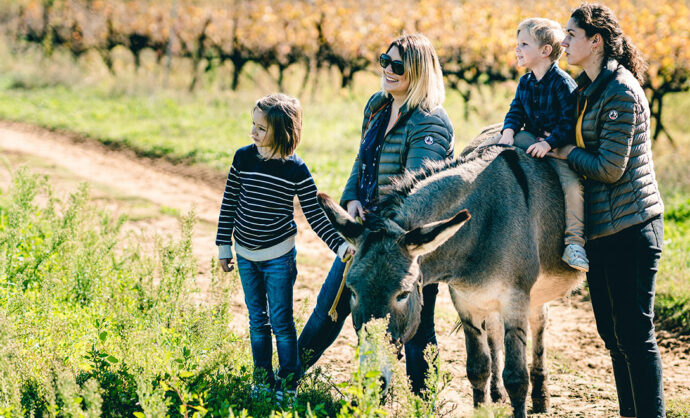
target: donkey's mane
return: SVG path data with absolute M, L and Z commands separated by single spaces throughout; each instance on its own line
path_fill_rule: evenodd
M 383 197 L 379 200 L 378 212 L 384 216 L 387 214 L 394 213 L 396 208 L 402 205 L 411 192 L 419 183 L 436 175 L 446 170 L 462 166 L 466 166 L 469 171 L 481 170 L 487 164 L 469 164 L 474 162 L 481 163 L 489 163 L 503 152 L 513 148 L 506 145 L 497 145 L 482 147 L 476 149 L 470 153 L 452 160 L 438 161 L 430 161 L 426 163 L 424 167 L 416 171 L 406 173 L 394 179 L 392 184 L 382 190 Z
M 365 240 L 358 249 L 359 252 L 364 253 L 366 252 L 371 244 L 380 241 L 384 236 L 395 237 L 395 235 L 390 232 L 386 224 L 386 219 L 375 213 L 369 213 L 366 217 L 364 224 L 365 228 L 370 231 Z

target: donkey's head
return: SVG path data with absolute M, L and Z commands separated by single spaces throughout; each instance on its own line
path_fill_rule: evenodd
M 423 225 L 407 231 L 391 220 L 372 214 L 367 215 L 365 224 L 361 224 L 357 222 L 333 200 L 325 194 L 319 193 L 319 201 L 329 219 L 339 233 L 357 250 L 352 264 L 347 274 L 346 284 L 352 292 L 351 305 L 355 328 L 359 330 L 364 323 L 374 318 L 383 318 L 390 314 L 390 320 L 388 330 L 394 341 L 407 342 L 416 333 L 419 324 L 422 305 L 422 290 L 423 280 L 418 258 L 435 250 L 453 236 L 470 217 L 466 209 L 448 219 Z

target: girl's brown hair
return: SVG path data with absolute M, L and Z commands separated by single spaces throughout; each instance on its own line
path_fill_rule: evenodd
M 301 139 L 302 121 L 302 108 L 298 99 L 281 93 L 275 93 L 266 96 L 258 100 L 255 105 L 255 109 L 261 110 L 266 115 L 267 129 L 266 135 L 270 137 L 269 146 L 271 154 L 269 158 L 277 155 L 281 158 L 285 158 L 293 154 L 299 144 Z
M 630 71 L 641 84 L 643 84 L 645 72 L 647 68 L 647 64 L 639 50 L 635 47 L 627 36 L 623 34 L 622 30 L 612 10 L 604 5 L 584 3 L 572 12 L 571 17 L 580 28 L 584 30 L 587 37 L 590 38 L 596 34 L 600 34 L 603 40 L 604 48 L 604 59 L 601 65 L 605 65 L 608 58 L 614 58 L 623 66 Z

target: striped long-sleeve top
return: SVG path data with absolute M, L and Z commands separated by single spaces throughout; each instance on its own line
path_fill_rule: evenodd
M 265 160 L 260 157 L 256 144 L 237 149 L 228 176 L 221 206 L 216 242 L 219 247 L 219 258 L 231 258 L 230 248 L 234 234 L 236 252 L 245 258 L 255 261 L 262 261 L 278 257 L 286 253 L 294 247 L 294 240 L 297 230 L 294 218 L 294 209 L 293 198 L 297 195 L 304 213 L 311 227 L 329 248 L 340 255 L 346 247 L 344 240 L 338 234 L 328 220 L 317 202 L 317 189 L 305 162 L 295 154 L 285 159 L 273 159 Z

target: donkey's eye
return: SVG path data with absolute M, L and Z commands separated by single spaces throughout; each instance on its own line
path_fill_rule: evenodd
M 350 287 L 351 292 L 350 301 L 351 304 L 355 304 L 357 301 L 357 296 L 356 292 L 354 292 Z
M 396 296 L 396 300 L 397 302 L 401 302 L 405 300 L 410 294 L 410 292 L 408 291 L 402 291 Z

